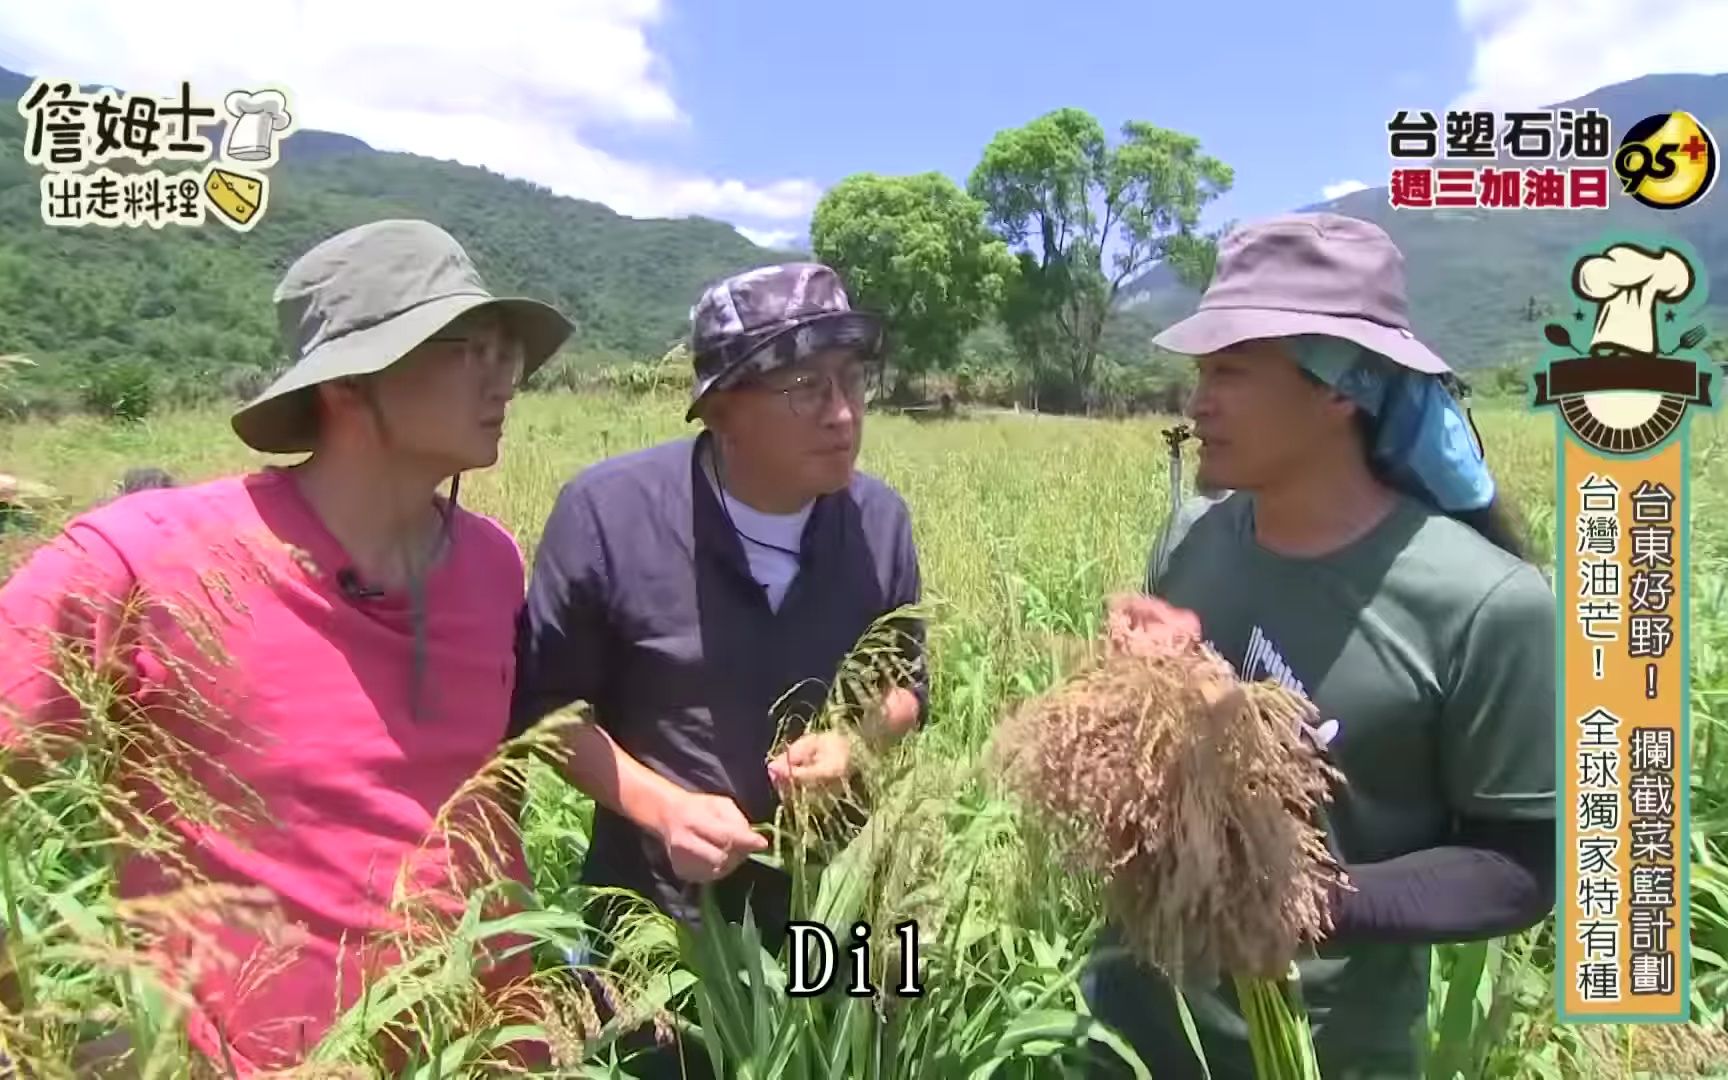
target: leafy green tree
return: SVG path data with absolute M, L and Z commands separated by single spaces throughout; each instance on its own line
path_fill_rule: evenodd
M 810 242 L 817 258 L 841 271 L 857 304 L 883 315 L 895 344 L 895 365 L 900 379 L 953 365 L 965 337 L 1000 303 L 1004 289 L 1018 269 L 1005 244 L 985 226 L 983 205 L 938 172 L 892 177 L 866 173 L 852 175 L 827 192 L 813 213 Z
M 1067 107 L 1047 114 L 1024 126 L 999 132 L 987 147 L 968 184 L 969 192 L 987 206 L 987 222 L 1020 256 L 1024 280 L 1006 299 L 1003 320 L 1023 349 L 1054 350 L 1053 361 L 1065 372 L 1072 394 L 1088 397 L 1104 330 L 1120 287 L 1158 260 L 1175 255 L 1187 275 L 1210 274 L 1203 239 L 1195 234 L 1203 207 L 1232 186 L 1234 170 L 1202 152 L 1196 138 L 1139 121 L 1123 124 L 1120 143 L 1111 147 L 1099 122 L 1086 111 Z M 1028 363 L 1042 367 L 1043 359 L 1027 356 Z
M 1203 292 L 1214 275 L 1219 241 L 1234 226 L 1232 222 L 1219 229 L 1204 233 L 1194 232 L 1181 232 L 1166 238 L 1164 260 L 1183 284 L 1199 292 Z

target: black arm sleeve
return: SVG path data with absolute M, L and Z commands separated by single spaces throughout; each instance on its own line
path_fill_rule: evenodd
M 1346 866 L 1354 892 L 1340 889 L 1335 898 L 1333 939 L 1343 943 L 1431 944 L 1489 939 L 1523 931 L 1545 918 L 1554 905 L 1556 845 L 1554 821 L 1466 819 L 1460 823 L 1452 844 L 1418 851 L 1382 862 Z

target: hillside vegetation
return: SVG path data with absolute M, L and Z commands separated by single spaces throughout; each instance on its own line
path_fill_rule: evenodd
M 342 228 L 385 216 L 427 216 L 462 238 L 494 289 L 549 299 L 576 318 L 580 330 L 565 354 L 540 374 L 538 386 L 662 387 L 688 379 L 688 371 L 657 362 L 685 333 L 688 308 L 702 284 L 722 274 L 790 255 L 756 247 L 724 223 L 700 219 L 638 220 L 484 169 L 374 149 L 345 135 L 305 130 L 285 140 L 266 217 L 243 237 L 222 229 L 62 229 L 40 223 L 38 171 L 23 160 L 24 121 L 14 109 L 0 109 L 0 355 L 18 352 L 38 362 L 0 396 L 0 417 L 81 409 L 109 416 L 143 416 L 162 404 L 225 404 L 251 395 L 279 369 L 281 358 L 268 296 L 294 256 Z M 1075 159 L 1135 171 L 1147 153 L 1189 155 L 1193 189 L 1169 205 L 1188 217 L 1228 183 L 1229 167 L 1198 156 L 1198 140 L 1141 124 L 1106 151 L 1103 131 L 1084 112 L 1057 110 L 980 147 L 980 164 L 965 193 L 935 174 L 838 185 L 812 231 L 842 258 L 856 295 L 890 313 L 896 340 L 894 394 L 902 402 L 945 394 L 989 404 L 1106 413 L 1178 410 L 1190 379 L 1187 362 L 1152 349 L 1151 335 L 1194 308 L 1197 254 L 1183 244 L 1208 238 L 1146 231 L 1127 265 L 1092 251 L 1083 207 L 1056 208 L 1075 246 L 1039 263 L 1035 193 L 1069 186 Z M 1718 192 L 1684 212 L 1662 213 L 1619 202 L 1608 212 L 1394 211 L 1381 185 L 1320 205 L 1380 223 L 1405 250 L 1416 330 L 1489 396 L 1519 396 L 1545 321 L 1562 315 L 1566 255 L 1608 229 L 1656 230 L 1687 239 L 1712 277 L 1728 281 L 1728 198 Z M 1728 130 L 1727 76 L 1652 76 L 1596 91 L 1564 106 L 1600 108 L 1613 119 L 1615 137 L 1642 116 L 1679 107 L 1694 111 L 1721 138 Z M 867 249 L 908 202 L 895 185 L 922 183 L 942 196 L 926 199 L 943 214 L 893 230 L 894 253 Z M 15 101 L 29 79 L 0 69 L 0 92 Z M 1728 292 L 1717 290 L 1710 322 L 1728 326 Z M 1707 346 L 1728 358 L 1726 332 L 1713 334 Z M 1135 249 L 1128 233 L 1105 239 Z
M 1388 156 L 1385 171 L 1362 180 L 1376 186 L 1303 209 L 1332 211 L 1376 222 L 1390 234 L 1405 254 L 1414 328 L 1418 334 L 1457 367 L 1478 368 L 1532 361 L 1542 348 L 1542 322 L 1571 313 L 1566 282 L 1568 259 L 1577 245 L 1596 242 L 1604 233 L 1632 230 L 1676 236 L 1692 245 L 1712 280 L 1728 283 L 1728 199 L 1720 176 L 1712 193 L 1691 207 L 1671 212 L 1648 209 L 1612 193 L 1606 211 L 1524 211 L 1393 209 L 1386 184 L 1394 163 Z M 1554 107 L 1578 110 L 1594 107 L 1610 118 L 1613 143 L 1640 118 L 1681 108 L 1696 115 L 1720 142 L 1728 136 L 1728 75 L 1654 75 L 1604 88 Z M 1126 289 L 1127 303 L 1155 321 L 1167 321 L 1189 313 L 1199 297 L 1161 266 Z M 1728 326 L 1728 291 L 1718 286 L 1711 298 L 1713 326 Z M 1496 167 L 1568 164 L 1564 162 L 1519 162 L 1502 157 Z M 1444 103 L 1417 103 L 1438 111 Z
M 0 111 L 0 352 L 29 355 L 38 365 L 13 393 L 12 405 L 88 404 L 100 410 L 127 392 L 184 401 L 245 394 L 275 371 L 280 357 L 269 296 L 281 274 L 301 251 L 345 228 L 382 217 L 425 217 L 447 228 L 464 243 L 494 291 L 534 296 L 555 303 L 579 323 L 565 365 L 659 356 L 683 335 L 689 307 L 705 281 L 782 256 L 748 242 L 728 224 L 703 219 L 643 220 L 627 219 L 598 204 L 554 195 L 543 187 L 481 169 L 409 155 L 376 151 L 357 141 L 318 132 L 297 132 L 283 142 L 283 160 L 270 171 L 270 207 L 255 228 L 242 236 L 213 223 L 204 228 L 124 229 L 46 227 L 40 218 L 39 170 L 23 159 L 24 119 L 12 105 L 29 83 L 13 74 L 0 80 L 9 101 Z

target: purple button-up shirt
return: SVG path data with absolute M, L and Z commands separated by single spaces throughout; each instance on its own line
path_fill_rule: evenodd
M 796 691 L 781 707 L 791 739 L 821 703 L 844 658 L 878 617 L 921 598 L 920 570 L 907 506 L 897 493 L 875 477 L 856 472 L 847 490 L 817 498 L 803 533 L 800 568 L 777 612 L 750 571 L 743 548 L 702 468 L 703 434 L 610 459 L 586 469 L 562 489 L 540 540 L 519 631 L 513 731 L 579 700 L 625 752 L 685 788 L 732 797 L 752 822 L 770 821 L 778 801 L 765 766 L 776 739 L 775 702 Z M 583 882 L 636 890 L 674 917 L 695 923 L 697 891 L 674 877 L 662 842 L 598 805 Z M 752 904 L 766 932 L 784 913 L 784 877 L 748 862 L 716 893 L 728 918 L 741 919 L 744 890 L 756 889 Z M 923 626 L 912 620 L 906 626 L 921 720 L 929 689 L 922 656 Z

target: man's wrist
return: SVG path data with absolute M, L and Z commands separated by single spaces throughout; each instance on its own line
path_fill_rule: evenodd
M 917 696 L 909 690 L 895 685 L 889 685 L 880 690 L 861 711 L 859 729 L 866 738 L 873 743 L 891 742 L 905 735 L 915 726 L 920 708 Z
M 636 778 L 635 791 L 626 815 L 637 827 L 663 838 L 667 835 L 669 822 L 676 800 L 684 793 L 679 787 L 637 761 L 635 770 Z

